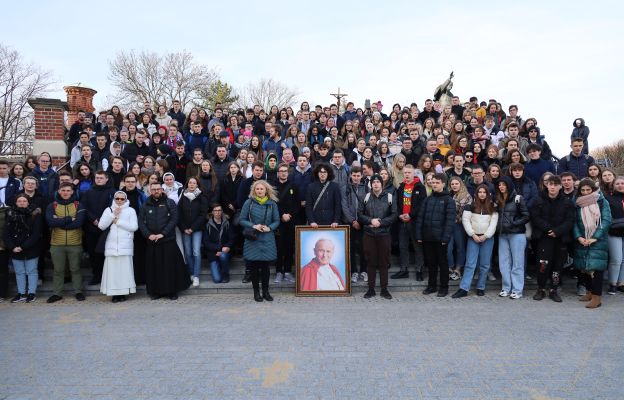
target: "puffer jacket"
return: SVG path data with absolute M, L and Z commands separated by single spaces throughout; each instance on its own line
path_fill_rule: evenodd
M 530 221 L 530 215 L 525 202 L 521 195 L 518 195 L 513 191 L 508 198 L 503 208 L 499 210 L 499 217 L 497 229 L 499 234 L 517 234 L 526 232 L 525 224 Z
M 375 237 L 388 236 L 391 232 L 391 226 L 398 218 L 397 209 L 393 202 L 397 200 L 387 191 L 383 190 L 378 196 L 372 191 L 368 193 L 358 207 L 358 220 L 363 226 L 364 234 Z M 381 223 L 379 227 L 370 227 L 371 221 L 376 218 L 380 218 Z
M 114 218 L 113 209 L 114 205 L 105 209 L 98 222 L 98 226 L 102 231 L 110 227 L 110 230 L 106 238 L 104 256 L 134 256 L 134 232 L 138 230 L 138 222 L 135 210 L 131 206 L 127 199 L 121 207 L 122 210 L 115 225 L 112 223 Z
M 609 235 L 614 236 L 620 237 L 624 237 L 624 194 L 616 191 L 614 193 L 605 196 L 609 203 L 612 217 L 612 222 L 611 226 L 609 230 Z
M 416 232 L 415 234 L 416 240 L 449 243 L 453 230 L 455 224 L 456 208 L 455 202 L 447 190 L 440 192 L 434 192 L 424 200 L 419 210 L 418 217 L 416 220 Z
M 596 242 L 587 247 L 583 246 L 576 239 L 576 244 L 574 258 L 574 267 L 583 271 L 602 271 L 606 270 L 608 266 L 609 254 L 607 233 L 611 225 L 612 219 L 610 207 L 608 202 L 601 193 L 598 200 L 601 216 L 601 220 L 592 237 L 598 240 Z M 574 238 L 584 237 L 584 227 L 581 215 L 581 209 L 577 205 L 576 210 L 576 219 L 573 230 Z
M 195 199 L 191 200 L 183 193 L 177 205 L 178 211 L 178 226 L 182 232 L 187 229 L 192 229 L 194 232 L 201 231 L 204 226 L 209 207 L 209 205 L 207 197 L 203 195 L 203 192 L 201 192 Z
M 571 233 L 573 227 L 575 215 L 575 210 L 573 202 L 560 192 L 556 198 L 552 199 L 549 197 L 547 192 L 540 194 L 534 205 L 530 211 L 533 230 L 532 239 L 539 239 L 547 235 L 551 229 L 563 243 L 567 243 L 572 240 Z
M 537 200 L 538 196 L 538 190 L 535 182 L 523 175 L 523 177 L 519 179 L 515 179 L 511 176 L 512 183 L 516 193 L 521 194 L 528 208 L 532 208 Z
M 163 234 L 164 236 L 160 241 L 170 241 L 175 240 L 175 229 L 178 219 L 176 203 L 162 194 L 160 198 L 156 199 L 150 196 L 140 210 L 139 219 L 139 228 L 143 236 L 147 238 L 152 234 Z
M 277 205 L 273 200 L 269 200 L 264 204 L 259 204 L 256 199 L 248 198 L 241 209 L 240 224 L 243 228 L 251 228 L 258 223 L 270 227 L 270 232 L 262 232 L 256 231 L 257 239 L 253 240 L 244 239 L 243 254 L 245 261 L 273 261 L 277 259 L 277 252 L 275 238 L 275 232 L 278 228 L 280 223 L 279 210 Z
M 10 258 L 21 260 L 26 260 L 35 258 L 39 256 L 43 221 L 41 211 L 33 212 L 33 208 L 21 208 L 13 207 L 7 210 L 6 219 L 6 224 L 4 228 L 4 241 L 6 248 L 10 253 Z M 13 253 L 12 250 L 17 247 L 21 247 L 22 251 L 18 253 Z
M 491 214 L 478 213 L 474 212 L 474 205 L 466 206 L 462 215 L 462 223 L 467 235 L 471 237 L 474 235 L 483 235 L 488 239 L 494 236 L 498 220 L 498 212 L 494 212 Z

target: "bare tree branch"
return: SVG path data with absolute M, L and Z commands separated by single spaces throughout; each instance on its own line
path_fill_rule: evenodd
M 113 97 L 120 105 L 134 107 L 145 102 L 149 102 L 154 106 L 161 104 L 169 105 L 173 99 L 180 99 L 183 108 L 200 98 L 198 92 L 201 88 L 208 86 L 217 78 L 217 74 L 206 66 L 197 64 L 190 52 L 185 50 L 180 52 L 161 55 L 154 52 L 143 51 L 138 53 L 133 51 L 128 52 L 124 51 L 119 52 L 113 60 L 109 61 L 109 80 L 117 90 L 117 94 Z
M 268 111 L 272 105 L 277 105 L 280 109 L 284 107 L 293 106 L 297 99 L 298 94 L 296 90 L 290 88 L 286 85 L 271 79 L 262 78 L 258 83 L 251 83 L 244 87 L 238 96 L 239 97 L 235 104 L 239 108 L 247 108 L 257 104 L 261 106 L 263 109 Z
M 34 133 L 33 109 L 28 105 L 28 98 L 41 96 L 48 92 L 53 84 L 51 72 L 42 70 L 35 65 L 25 62 L 20 54 L 15 50 L 0 44 L 0 150 L 2 154 L 15 153 L 19 146 L 16 146 L 15 142 L 32 140 Z

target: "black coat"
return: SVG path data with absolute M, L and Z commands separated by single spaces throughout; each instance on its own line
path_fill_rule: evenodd
M 147 156 L 150 154 L 149 147 L 144 144 L 141 147 L 137 146 L 136 142 L 131 143 L 125 146 L 122 152 L 122 157 L 126 159 L 130 163 L 135 162 L 138 155 Z
M 190 161 L 185 155 L 179 157 L 175 154 L 165 157 L 168 164 L 169 171 L 173 173 L 175 177 L 175 180 L 181 183 L 186 182 L 186 172 L 187 166 Z
M 163 194 L 158 200 L 150 196 L 140 210 L 139 219 L 139 228 L 144 237 L 147 238 L 152 234 L 163 234 L 164 236 L 161 241 L 175 241 L 175 228 L 178 220 L 177 209 L 175 202 L 167 197 Z
M 525 225 L 530 219 L 530 214 L 523 198 L 514 192 L 512 192 L 508 198 L 503 208 L 499 210 L 499 214 L 497 230 L 498 234 L 512 234 L 525 233 L 526 230 Z
M 359 203 L 357 215 L 359 223 L 363 226 L 363 230 L 365 234 L 376 237 L 387 236 L 391 234 L 391 226 L 397 219 L 398 215 L 394 203 L 394 196 L 384 190 L 377 197 L 371 190 L 365 197 L 362 202 Z M 370 226 L 372 220 L 378 218 L 381 222 L 381 226 L 377 227 Z
M 108 181 L 107 184 L 102 186 L 97 186 L 95 185 L 82 194 L 81 201 L 86 211 L 86 217 L 85 230 L 88 232 L 100 232 L 100 230 L 93 222 L 100 219 L 105 209 L 111 206 L 115 191 Z
M 199 181 L 201 190 L 202 191 L 202 195 L 206 198 L 208 206 L 210 207 L 214 204 L 219 202 L 220 197 L 219 190 L 219 186 L 218 181 L 213 190 L 212 185 L 212 178 L 208 175 L 206 177 L 202 172 L 199 177 Z
M 200 195 L 195 199 L 191 201 L 183 194 L 180 198 L 177 206 L 178 210 L 178 222 L 177 224 L 181 231 L 188 229 L 192 229 L 194 232 L 202 230 L 204 225 L 209 206 L 207 196 Z
M 3 238 L 6 247 L 9 252 L 11 258 L 22 260 L 26 260 L 35 258 L 39 256 L 43 223 L 42 211 L 32 214 L 32 208 L 24 209 L 13 207 L 7 211 L 6 218 L 6 223 Z M 11 251 L 17 247 L 21 247 L 22 251 L 18 253 Z
M 562 242 L 566 243 L 572 240 L 571 232 L 575 221 L 575 205 L 565 196 L 561 192 L 556 198 L 552 199 L 546 193 L 541 193 L 530 211 L 533 231 L 532 238 L 537 239 L 547 236 L 551 229 Z
M 229 174 L 228 167 L 232 159 L 226 156 L 225 160 L 220 160 L 216 155 L 212 162 L 213 168 L 217 176 L 219 182 L 221 182 L 224 177 L 228 174 Z
M 329 182 L 327 188 L 318 202 L 316 208 L 313 207 L 322 190 L 323 184 L 316 180 L 310 184 L 307 192 L 305 209 L 307 218 L 309 223 L 315 223 L 319 225 L 329 225 L 333 223 L 340 223 L 341 213 L 341 196 L 339 186 L 334 182 Z
M 219 201 L 225 213 L 232 215 L 235 211 L 231 210 L 229 207 L 230 204 L 234 206 L 235 210 L 240 209 L 237 205 L 237 196 L 239 188 L 243 180 L 241 175 L 236 176 L 236 177 L 233 181 L 230 174 L 224 177 L 219 186 L 220 188 L 220 199 Z
M 418 211 L 418 216 L 416 219 L 416 231 L 415 235 L 417 240 L 426 241 L 449 243 L 455 223 L 456 217 L 456 203 L 448 192 L 445 190 L 441 192 L 434 192 L 424 200 Z
M 284 214 L 290 214 L 292 218 L 296 214 L 300 207 L 298 196 L 297 188 L 291 180 L 287 180 L 286 182 L 282 183 L 278 181 L 276 187 L 278 194 L 278 206 L 280 217 Z
M 427 197 L 426 189 L 423 184 L 419 180 L 414 186 L 412 190 L 411 201 L 411 206 L 409 214 L 412 222 L 417 218 L 419 209 L 424 201 Z M 396 191 L 396 199 L 397 213 L 399 216 L 403 214 L 404 196 L 405 184 L 403 181 L 399 186 Z
M 230 225 L 230 221 L 224 218 L 219 229 L 213 219 L 211 218 L 204 224 L 203 243 L 207 251 L 207 261 L 210 262 L 217 260 L 216 252 L 219 252 L 224 247 L 232 248 L 235 240 L 235 229 Z

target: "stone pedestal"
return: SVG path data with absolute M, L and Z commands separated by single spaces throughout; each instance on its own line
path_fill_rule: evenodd
M 53 165 L 57 166 L 65 161 L 67 157 L 67 147 L 64 140 L 65 131 L 64 114 L 68 109 L 67 103 L 57 99 L 35 98 L 28 100 L 29 105 L 34 109 L 34 123 L 35 135 L 33 145 L 33 154 L 38 155 L 43 152 L 49 152 L 52 158 Z

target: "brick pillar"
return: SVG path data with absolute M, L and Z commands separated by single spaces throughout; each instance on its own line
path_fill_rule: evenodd
M 86 87 L 76 86 L 67 86 L 63 88 L 67 95 L 68 112 L 67 117 L 67 123 L 70 127 L 77 119 L 77 115 L 80 110 L 87 112 L 94 112 L 95 108 L 93 105 L 93 98 L 97 91 Z
M 52 157 L 52 162 L 53 166 L 57 166 L 65 162 L 67 158 L 67 147 L 64 140 L 65 131 L 64 116 L 64 112 L 68 110 L 67 103 L 57 99 L 34 98 L 28 100 L 29 105 L 34 109 L 34 123 L 35 135 L 33 145 L 33 154 L 38 155 L 42 152 L 48 152 Z

